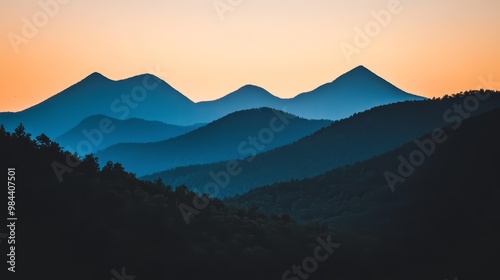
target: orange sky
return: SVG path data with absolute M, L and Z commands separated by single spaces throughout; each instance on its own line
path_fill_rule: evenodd
M 246 84 L 260 85 L 279 97 L 291 97 L 330 81 L 361 63 L 405 91 L 428 97 L 437 96 L 477 88 L 481 77 L 492 76 L 494 81 L 500 80 L 500 1 L 496 0 L 299 0 L 86 0 L 1 0 L 0 5 L 1 23 L 0 58 L 0 111 L 19 111 L 42 101 L 80 80 L 92 72 L 97 71 L 112 79 L 121 79 L 160 68 L 161 72 L 156 74 L 194 101 L 209 100 L 220 97 Z M 356 27 L 372 33 L 368 41 L 355 44 Z M 381 12 L 392 18 L 375 23 L 373 12 Z M 342 50 L 347 44 L 358 50 L 348 58 Z M 39 3 L 47 3 L 45 10 Z M 218 14 L 213 4 L 220 8 Z

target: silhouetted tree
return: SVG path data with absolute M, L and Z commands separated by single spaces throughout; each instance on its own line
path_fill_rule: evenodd
M 163 181 L 161 177 L 158 178 L 154 181 L 155 185 L 159 186 L 160 187 L 164 187 Z
M 12 135 L 13 138 L 19 138 L 31 140 L 31 134 L 27 133 L 25 127 L 21 122 L 15 129 Z
M 51 146 L 52 144 L 52 142 L 48 136 L 42 133 L 42 134 L 36 137 L 36 142 L 39 148 L 46 148 Z
M 9 138 L 10 137 L 10 133 L 6 131 L 4 126 L 2 125 L 0 125 L 0 140 Z
M 256 219 L 259 213 L 259 206 L 257 204 L 253 204 L 248 211 L 248 215 L 250 219 Z
M 126 173 L 124 168 L 122 164 L 118 163 L 114 163 L 110 161 L 108 161 L 101 171 L 103 175 L 110 176 L 117 176 L 126 175 L 129 173 Z
M 100 169 L 100 167 L 98 163 L 98 159 L 92 154 L 88 154 L 90 155 L 86 155 L 84 159 L 81 162 L 80 166 L 82 171 L 89 176 L 94 175 L 98 173 Z

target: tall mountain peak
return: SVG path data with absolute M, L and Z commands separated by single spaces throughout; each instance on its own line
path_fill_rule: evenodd
M 100 73 L 98 72 L 93 72 L 85 78 L 83 80 L 90 81 L 107 80 L 111 80 L 109 79 Z

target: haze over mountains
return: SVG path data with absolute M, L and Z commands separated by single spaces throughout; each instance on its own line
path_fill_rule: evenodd
M 470 92 L 467 96 L 461 95 L 455 97 L 438 100 L 411 101 L 377 107 L 336 122 L 294 143 L 259 154 L 255 158 L 239 161 L 239 167 L 244 171 L 237 176 L 231 177 L 228 182 L 226 176 L 212 176 L 226 170 L 227 162 L 221 162 L 202 165 L 182 167 L 145 176 L 146 179 L 153 180 L 159 177 L 166 183 L 174 186 L 185 185 L 194 188 L 202 188 L 209 182 L 217 182 L 225 186 L 220 191 L 221 196 L 241 194 L 253 188 L 264 185 L 315 176 L 341 166 L 355 163 L 392 150 L 434 129 L 458 123 L 463 120 L 460 110 L 467 98 L 478 92 Z M 488 100 L 479 104 L 476 110 L 462 112 L 468 117 L 478 115 L 496 108 L 500 107 L 500 94 L 492 92 L 482 93 L 489 94 Z
M 383 155 L 349 166 L 342 167 L 313 178 L 276 184 L 256 189 L 238 197 L 222 200 L 227 204 L 247 210 L 258 205 L 260 211 L 268 215 L 273 215 L 286 213 L 301 224 L 325 223 L 337 231 L 361 238 L 349 245 L 355 247 L 362 243 L 363 256 L 355 261 L 359 262 L 391 259 L 387 268 L 394 276 L 403 271 L 416 271 L 421 277 L 396 277 L 391 279 L 440 279 L 421 267 L 435 267 L 441 269 L 445 263 L 460 271 L 460 278 L 471 279 L 487 278 L 495 274 L 494 269 L 498 260 L 496 252 L 500 247 L 498 236 L 500 232 L 500 203 L 500 179 L 498 175 L 500 151 L 500 136 L 497 132 L 500 108 L 463 121 L 461 127 L 451 126 L 443 129 L 444 142 L 434 144 L 434 152 L 425 157 L 423 163 L 416 166 L 409 163 L 406 168 L 414 168 L 410 175 L 395 186 L 395 193 L 391 192 L 383 173 L 388 171 L 397 173 L 401 162 L 397 157 L 401 156 L 411 162 L 410 156 L 416 149 L 415 144 L 411 142 Z M 431 133 L 418 138 L 423 142 L 435 138 Z
M 401 206 L 410 207 L 412 212 L 422 212 L 416 215 L 411 215 L 412 219 L 425 217 L 435 219 L 439 214 L 456 215 L 461 213 L 453 213 L 453 208 L 446 209 L 445 203 L 467 205 L 468 210 L 480 211 L 483 207 L 487 209 L 498 208 L 499 204 L 486 193 L 493 194 L 498 198 L 500 192 L 497 187 L 500 183 L 500 179 L 496 171 L 500 166 L 498 159 L 500 155 L 500 135 L 494 131 L 500 117 L 500 108 L 466 119 L 460 127 L 449 126 L 444 128 L 440 139 L 446 139 L 441 143 L 434 143 L 433 152 L 425 156 L 423 163 L 415 167 L 409 157 L 417 149 L 422 150 L 411 141 L 391 151 L 371 159 L 335 169 L 311 178 L 275 184 L 258 188 L 236 197 L 226 198 L 224 202 L 247 210 L 257 203 L 260 207 L 261 211 L 269 215 L 287 213 L 301 223 L 326 223 L 340 231 L 352 233 L 362 231 L 369 234 L 396 237 L 393 227 L 387 233 L 382 229 L 392 220 L 401 214 Z M 399 181 L 391 189 L 384 175 L 387 171 L 398 175 L 398 169 L 401 164 L 399 155 L 408 160 L 408 173 L 414 167 L 413 171 L 403 182 Z M 430 133 L 418 137 L 418 141 L 426 144 L 426 149 L 431 149 L 429 142 L 434 136 Z M 406 233 L 398 236 L 414 234 L 414 225 L 411 230 L 400 229 Z M 430 211 L 437 207 L 441 211 Z M 408 223 L 416 221 L 407 218 Z
M 157 121 L 147 121 L 140 119 L 131 119 L 121 120 L 112 118 L 102 115 L 95 115 L 85 119 L 75 127 L 54 140 L 66 149 L 74 151 L 81 155 L 92 153 L 118 143 L 140 143 L 155 142 L 164 140 L 181 135 L 203 126 L 205 124 L 200 124 L 189 126 L 176 126 Z M 98 131 L 103 123 L 109 123 L 109 131 Z
M 168 114 L 169 124 L 176 125 L 182 123 L 194 124 L 198 122 L 183 121 L 191 116 L 185 113 L 182 109 L 190 106 L 192 102 L 169 85 L 153 75 L 141 75 L 118 81 L 113 81 L 98 73 L 93 73 L 81 81 L 58 94 L 37 105 L 17 113 L 0 114 L 0 120 L 8 130 L 22 122 L 33 134 L 44 133 L 53 138 L 57 137 L 79 124 L 83 119 L 95 115 L 103 115 L 120 119 L 138 118 L 140 119 L 162 121 Z
M 410 100 L 420 100 L 424 98 L 404 92 L 360 65 L 331 82 L 290 99 L 281 99 L 259 87 L 247 85 L 217 100 L 195 103 L 165 82 L 153 75 L 145 74 L 118 81 L 113 81 L 98 73 L 93 73 L 81 81 L 37 105 L 17 113 L 0 113 L 0 123 L 4 124 L 7 130 L 12 131 L 21 121 L 34 136 L 43 133 L 54 139 L 76 126 L 84 119 L 94 115 L 104 115 L 119 119 L 139 118 L 145 120 L 160 121 L 168 124 L 183 126 L 211 122 L 233 112 L 248 109 L 267 107 L 285 111 L 304 118 L 337 120 L 379 105 Z
M 280 279 L 285 271 L 308 256 L 312 256 L 313 248 L 334 248 L 332 258 L 313 275 L 318 279 L 449 279 L 449 275 L 459 275 L 466 279 L 488 279 L 497 272 L 500 227 L 499 178 L 500 137 L 497 130 L 500 113 L 498 109 L 463 121 L 463 125 L 444 128 L 446 138 L 404 182 L 398 184 L 395 192 L 391 193 L 382 174 L 386 171 L 395 171 L 399 163 L 398 155 L 408 157 L 416 148 L 411 142 L 391 152 L 364 162 L 336 169 L 311 179 L 288 182 L 258 189 L 238 198 L 222 200 L 206 199 L 210 208 L 194 215 L 191 225 L 186 226 L 177 206 L 201 200 L 183 186 L 174 190 L 160 183 L 137 180 L 133 174 L 126 173 L 120 165 L 106 165 L 101 169 L 90 155 L 60 182 L 54 174 L 51 165 L 55 161 L 62 162 L 67 156 L 55 143 L 41 139 L 32 139 L 20 128 L 13 135 L 0 128 L 0 152 L 4 171 L 9 166 L 16 166 L 22 173 L 15 182 L 21 186 L 16 193 L 26 207 L 20 207 L 18 214 L 24 221 L 15 225 L 26 246 L 19 246 L 17 252 L 24 256 L 23 261 L 34 269 L 18 271 L 26 279 L 36 277 L 41 271 L 51 275 L 51 279 L 65 279 L 75 271 L 79 271 L 77 279 L 107 279 L 111 270 L 126 263 L 128 272 L 133 271 L 147 279 L 160 279 L 174 276 L 178 279 L 196 279 L 208 275 L 214 279 Z M 54 262 L 64 264 L 53 273 L 49 268 Z M 427 134 L 420 141 L 434 136 Z
M 500 111 L 500 91 L 476 90 L 432 100 L 414 100 L 361 66 L 331 83 L 292 99 L 280 99 L 255 86 L 246 86 L 216 101 L 192 103 L 166 84 L 158 83 L 157 88 L 171 89 L 171 95 L 152 91 L 153 101 L 170 102 L 173 115 L 161 110 L 161 104 L 148 103 L 143 111 L 135 111 L 142 105 L 129 99 L 112 99 L 122 87 L 137 90 L 137 81 L 150 88 L 156 78 L 148 75 L 135 77 L 128 81 L 112 82 L 97 73 L 48 104 L 63 104 L 50 110 L 83 115 L 86 107 L 91 106 L 93 112 L 105 109 L 105 103 L 95 107 L 84 98 L 112 100 L 112 106 L 123 115 L 123 120 L 102 114 L 88 116 L 57 138 L 65 147 L 33 132 L 20 125 L 11 134 L 0 124 L 0 153 L 4 170 L 19 171 L 17 197 L 26 207 L 19 207 L 24 222 L 18 226 L 26 245 L 19 248 L 33 272 L 43 271 L 53 263 L 63 264 L 54 279 L 64 279 L 76 270 L 81 279 L 109 279 L 109 272 L 125 264 L 144 279 L 199 279 L 205 277 L 216 279 L 300 279 L 291 275 L 292 264 L 309 262 L 319 249 L 333 255 L 331 264 L 324 262 L 311 279 L 442 279 L 458 271 L 469 279 L 492 275 L 498 262 L 499 208 L 499 136 L 497 130 Z M 267 107 L 242 109 L 266 103 L 280 106 L 287 102 L 286 109 L 302 110 L 302 114 L 315 118 L 331 108 L 340 116 L 374 101 L 386 103 L 336 121 L 307 119 Z M 204 125 L 180 126 L 158 121 L 126 117 L 134 112 L 157 117 L 202 118 L 222 114 L 226 107 L 237 110 Z M 48 118 L 56 122 L 64 117 L 42 115 L 44 104 L 28 112 L 40 123 Z M 72 153 L 84 140 L 91 146 L 89 151 L 78 151 L 80 161 L 74 160 Z M 394 103 L 383 97 L 388 92 L 410 100 Z M 384 174 L 392 172 L 397 185 L 389 185 Z M 379 88 L 378 99 L 371 100 L 370 88 Z M 337 93 L 349 90 L 361 101 Z M 445 139 L 429 148 L 429 138 Z M 40 127 L 42 132 L 58 123 L 47 123 Z M 416 164 L 415 151 L 420 151 L 420 163 Z M 178 104 L 192 105 L 193 111 L 189 111 Z M 163 170 L 137 179 L 138 175 Z M 109 94 L 104 88 L 115 88 Z
M 144 175 L 175 167 L 214 162 L 231 159 L 239 159 L 294 142 L 330 124 L 329 120 L 308 120 L 277 110 L 266 108 L 239 111 L 230 114 L 207 125 L 185 134 L 168 140 L 152 143 L 125 143 L 114 145 L 96 154 L 102 165 L 108 161 L 119 162 L 128 170 L 139 175 Z

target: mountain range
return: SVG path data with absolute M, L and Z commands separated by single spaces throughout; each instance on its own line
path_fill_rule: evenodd
M 113 82 L 97 73 L 45 102 L 20 113 L 8 113 L 0 115 L 0 166 L 9 172 L 9 206 L 16 195 L 16 211 L 23 220 L 15 226 L 23 243 L 15 252 L 30 269 L 21 271 L 26 279 L 45 273 L 55 279 L 66 279 L 68 275 L 76 275 L 77 279 L 126 278 L 126 273 L 145 279 L 304 279 L 311 275 L 313 279 L 447 279 L 452 275 L 465 279 L 488 279 L 497 272 L 500 227 L 499 184 L 500 135 L 496 132 L 500 115 L 500 91 L 476 90 L 426 100 L 403 93 L 363 67 L 358 67 L 330 83 L 291 99 L 279 99 L 261 88 L 248 85 L 216 101 L 194 103 L 165 83 L 150 74 Z M 6 117 L 14 123 L 25 117 L 27 127 L 20 125 L 11 133 L 2 126 Z M 73 161 L 72 152 L 90 144 L 89 150 L 78 151 L 80 161 Z M 42 132 L 59 135 L 54 142 L 45 136 L 33 137 Z M 122 93 L 128 89 L 136 94 L 134 101 Z M 340 119 L 321 119 L 325 112 Z M 139 179 L 135 176 L 165 169 Z M 184 125 L 196 120 L 210 120 L 192 125 Z M 54 263 L 61 264 L 57 270 L 48 270 Z M 361 107 L 382 103 L 364 111 Z M 143 87 L 150 90 L 140 97 Z M 290 110 L 301 111 L 296 116 Z
M 238 165 L 243 171 L 237 176 L 231 177 L 228 183 L 219 183 L 224 185 L 220 192 L 220 196 L 230 196 L 243 193 L 253 188 L 277 182 L 284 182 L 295 179 L 301 179 L 318 175 L 335 168 L 371 158 L 396 148 L 434 129 L 461 122 L 463 118 L 459 110 L 471 97 L 481 92 L 470 92 L 466 94 L 460 94 L 454 97 L 434 100 L 411 101 L 380 106 L 333 123 L 322 129 L 293 143 L 257 155 L 253 157 L 238 161 Z M 143 178 L 153 180 L 160 177 L 165 183 L 173 186 L 184 185 L 194 188 L 202 188 L 208 183 L 228 180 L 224 174 L 229 162 L 219 162 L 203 165 L 187 166 L 152 174 Z M 490 95 L 488 100 L 478 104 L 475 110 L 462 112 L 468 117 L 478 115 L 496 108 L 500 107 L 500 94 L 493 92 L 485 92 Z
M 418 142 L 425 143 L 425 148 L 433 151 L 425 154 L 421 147 L 411 141 L 391 151 L 364 161 L 340 167 L 311 178 L 278 183 L 257 188 L 241 195 L 224 199 L 225 203 L 247 210 L 254 205 L 259 205 L 259 209 L 268 215 L 287 213 L 301 223 L 326 223 L 333 228 L 343 232 L 363 232 L 373 234 L 381 234 L 380 230 L 388 221 L 389 214 L 392 219 L 401 214 L 398 208 L 407 203 L 420 210 L 435 203 L 432 207 L 445 208 L 442 202 L 460 199 L 460 203 L 467 204 L 471 207 L 483 207 L 487 209 L 498 206 L 486 193 L 495 192 L 497 198 L 500 193 L 497 189 L 490 189 L 500 183 L 495 171 L 500 165 L 496 159 L 500 154 L 500 146 L 496 144 L 500 139 L 500 135 L 493 132 L 500 117 L 500 107 L 491 111 L 480 114 L 465 120 L 460 127 L 449 126 L 442 128 L 442 141 L 431 143 L 436 138 L 433 132 L 426 133 L 417 138 Z M 409 157 L 418 150 L 425 155 L 420 164 L 414 164 L 414 160 Z M 391 180 L 387 180 L 389 173 L 402 178 L 393 185 Z M 386 232 L 384 237 L 396 237 L 396 234 Z M 402 229 L 407 236 L 414 229 Z M 444 211 L 427 212 L 431 216 Z M 412 174 L 401 174 L 401 169 Z M 371 222 L 384 219 L 383 223 Z M 453 207 L 445 211 L 452 212 Z
M 176 126 L 187 126 L 199 123 L 208 123 L 236 111 L 265 107 L 281 110 L 304 118 L 337 120 L 379 105 L 410 100 L 420 100 L 424 98 L 404 92 L 364 67 L 358 66 L 334 80 L 309 92 L 302 93 L 293 98 L 287 99 L 278 98 L 260 87 L 247 85 L 217 100 L 195 103 L 168 84 L 154 75 L 147 74 L 116 81 L 111 80 L 98 73 L 94 73 L 82 80 L 39 104 L 19 112 L 0 113 L 0 123 L 4 125 L 8 131 L 12 131 L 19 123 L 23 123 L 28 130 L 35 135 L 43 133 L 54 139 L 69 131 L 85 119 L 94 115 L 103 115 L 122 120 L 135 118 L 152 121 L 159 121 Z
M 386 279 L 385 275 L 393 275 L 396 280 L 409 271 L 418 278 L 401 277 L 407 279 L 440 279 L 432 269 L 455 275 L 459 273 L 461 279 L 475 279 L 487 277 L 496 273 L 489 269 L 494 267 L 497 259 L 496 252 L 500 247 L 498 236 L 500 232 L 499 204 L 500 194 L 500 179 L 498 175 L 500 151 L 500 135 L 496 131 L 500 117 L 500 108 L 463 121 L 462 126 L 451 125 L 443 129 L 440 137 L 444 142 L 434 142 L 434 152 L 424 155 L 424 160 L 415 166 L 411 157 L 417 151 L 423 152 L 412 141 L 392 151 L 366 161 L 335 169 L 310 179 L 298 180 L 265 186 L 236 197 L 222 200 L 228 205 L 242 209 L 255 209 L 270 216 L 286 214 L 301 224 L 326 224 L 329 228 L 351 237 L 341 245 L 359 251 L 363 257 L 353 258 L 373 276 L 379 274 L 375 279 Z M 386 172 L 392 172 L 403 179 L 391 190 L 385 177 Z M 436 134 L 430 133 L 421 136 L 418 140 L 426 143 L 428 150 Z M 412 173 L 404 175 L 397 169 Z M 333 269 L 326 276 L 337 273 Z M 368 279 L 363 276 L 351 279 Z
M 45 137 L 31 138 L 21 125 L 14 133 L 8 133 L 0 125 L 0 164 L 4 170 L 16 168 L 16 198 L 28 207 L 16 207 L 17 215 L 24 218 L 15 228 L 26 245 L 17 247 L 17 252 L 31 269 L 18 271 L 24 280 L 35 277 L 42 272 L 50 274 L 52 279 L 64 279 L 78 270 L 77 279 L 108 279 L 111 271 L 115 278 L 120 278 L 117 268 L 127 264 L 121 275 L 139 275 L 145 279 L 196 279 L 207 276 L 214 279 L 286 279 L 287 271 L 319 255 L 323 260 L 331 254 L 329 262 L 317 260 L 319 269 L 313 274 L 315 279 L 449 279 L 450 275 L 460 275 L 460 279 L 488 279 L 497 272 L 499 241 L 499 177 L 500 135 L 496 132 L 500 113 L 498 109 L 479 114 L 448 115 L 449 108 L 442 112 L 454 120 L 438 133 L 429 131 L 417 140 L 426 145 L 426 153 L 413 140 L 389 152 L 365 161 L 334 169 L 310 179 L 292 181 L 265 186 L 234 198 L 218 199 L 200 198 L 183 186 L 173 189 L 158 180 L 154 182 L 138 180 L 134 175 L 126 172 L 120 164 L 107 164 L 100 168 L 93 156 L 86 156 L 80 164 L 65 169 L 64 180 L 60 181 L 54 173 L 53 162 L 66 162 L 69 154 Z M 473 92 L 439 101 L 460 109 L 482 108 L 499 97 L 492 96 L 476 104 Z M 392 192 L 384 175 L 389 171 L 404 177 Z M 193 205 L 192 222 L 187 226 L 179 205 Z M 60 270 L 46 269 L 55 263 L 62 264 Z M 429 149 L 429 140 L 442 139 Z M 420 162 L 410 168 L 401 158 L 409 162 Z M 305 158 L 295 158 L 297 164 Z M 420 159 L 414 158 L 420 150 Z
M 330 124 L 330 120 L 307 120 L 281 111 L 268 108 L 260 108 L 235 112 L 188 133 L 167 140 L 151 143 L 123 143 L 114 145 L 97 153 L 101 165 L 108 161 L 119 162 L 128 170 L 142 176 L 147 174 L 181 166 L 200 164 L 232 159 L 241 159 L 245 157 L 270 150 L 277 147 L 292 143 Z

